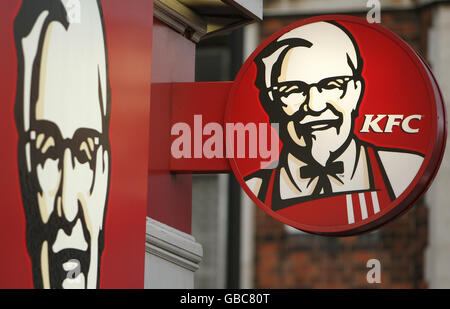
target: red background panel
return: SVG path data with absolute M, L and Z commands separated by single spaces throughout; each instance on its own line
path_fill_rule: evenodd
M 196 82 L 192 83 L 176 83 L 170 84 L 172 94 L 172 110 L 171 125 L 179 123 L 187 123 L 191 129 L 191 158 L 175 158 L 170 155 L 170 171 L 180 173 L 211 173 L 230 172 L 231 168 L 226 157 L 226 150 L 223 146 L 223 158 L 206 158 L 202 152 L 202 158 L 194 158 L 194 115 L 201 115 L 202 119 L 202 127 L 199 128 L 202 132 L 205 125 L 213 122 L 221 125 L 225 129 L 224 122 L 224 115 L 229 92 L 233 84 L 232 82 Z M 202 146 L 210 137 L 210 135 L 202 136 Z M 178 135 L 171 135 L 171 143 L 180 136 Z M 225 131 L 223 131 L 223 145 L 225 145 Z
M 1 44 L 0 55 L 0 65 L 1 69 L 0 80 L 0 138 L 2 142 L 0 153 L 1 170 L 0 175 L 1 196 L 0 201 L 1 212 L 0 239 L 2 246 L 0 258 L 0 288 L 32 288 L 32 282 L 31 263 L 26 250 L 25 233 L 25 219 L 21 199 L 17 162 L 17 142 L 18 138 L 14 118 L 14 108 L 17 72 L 17 64 L 13 31 L 13 22 L 20 5 L 20 1 L 12 0 L 2 1 L 2 9 L 0 15 L 0 40 Z
M 110 0 L 102 1 L 109 57 L 112 102 L 110 135 L 112 164 L 109 203 L 107 207 L 105 235 L 105 247 L 102 259 L 100 281 L 100 288 L 143 288 L 144 278 L 145 244 L 145 224 L 147 196 L 148 144 L 149 122 L 153 1 L 143 0 L 127 1 Z M 1 208 L 0 241 L 2 246 L 0 258 L 0 288 L 32 288 L 31 266 L 26 248 L 25 235 L 25 219 L 21 199 L 17 162 L 17 137 L 13 114 L 17 73 L 17 64 L 13 33 L 13 21 L 22 1 L 8 0 L 2 2 L 2 9 L 0 15 L 0 66 L 2 70 L 0 77 L 0 138 L 2 142 L 0 157 L 2 164 L 0 176 Z
M 110 195 L 106 224 L 105 250 L 103 257 L 101 283 L 101 288 L 144 288 L 145 236 L 147 195 L 147 181 L 149 134 L 151 67 L 152 51 L 153 1 L 143 0 L 128 1 L 114 0 L 103 1 L 103 6 L 109 51 L 112 101 L 110 137 L 112 161 Z

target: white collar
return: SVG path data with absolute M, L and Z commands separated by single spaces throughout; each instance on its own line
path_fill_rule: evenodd
M 364 190 L 370 188 L 369 175 L 369 171 L 365 147 L 360 145 L 353 138 L 347 147 L 344 151 L 334 162 L 342 161 L 344 166 L 344 172 L 336 176 L 343 182 L 341 182 L 328 175 L 334 192 L 341 192 L 359 190 Z M 280 195 L 282 199 L 287 199 L 311 195 L 318 181 L 318 177 L 312 180 L 309 178 L 302 178 L 300 174 L 300 168 L 308 165 L 291 154 L 288 154 L 284 166 L 280 166 Z

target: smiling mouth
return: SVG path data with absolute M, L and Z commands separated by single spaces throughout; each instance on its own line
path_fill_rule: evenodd
M 321 120 L 319 121 L 313 121 L 306 123 L 302 124 L 300 123 L 301 126 L 306 129 L 310 131 L 313 131 L 326 130 L 333 127 L 338 128 L 340 120 Z
M 88 272 L 90 264 L 90 253 L 89 249 L 85 251 L 71 248 L 67 248 L 55 253 L 51 250 L 49 250 L 49 259 L 48 263 L 50 278 L 50 284 L 52 288 L 84 288 L 86 285 L 86 275 Z
M 83 272 L 82 271 L 81 266 L 82 266 L 80 261 L 76 259 L 71 259 L 68 261 L 61 265 L 66 273 L 66 278 L 63 280 L 62 285 L 63 288 L 73 289 L 75 288 L 76 289 L 85 288 L 85 276 Z

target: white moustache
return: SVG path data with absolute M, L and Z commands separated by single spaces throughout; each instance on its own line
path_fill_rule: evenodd
M 330 121 L 337 120 L 340 118 L 329 109 L 327 109 L 327 110 L 318 116 L 306 115 L 300 122 L 302 125 L 319 121 Z
M 84 237 L 81 221 L 79 218 L 72 230 L 72 234 L 68 235 L 61 229 L 58 230 L 57 236 L 55 241 L 52 247 L 53 253 L 57 253 L 62 250 L 67 249 L 76 249 L 86 251 L 88 247 L 88 245 Z

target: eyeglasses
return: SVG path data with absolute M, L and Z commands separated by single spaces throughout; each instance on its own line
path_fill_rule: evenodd
M 267 89 L 268 93 L 271 92 L 274 100 L 279 101 L 286 105 L 295 104 L 301 104 L 305 102 L 307 98 L 312 87 L 317 87 L 319 92 L 326 91 L 340 90 L 344 90 L 344 92 L 341 96 L 341 99 L 345 94 L 345 90 L 347 86 L 348 82 L 355 78 L 352 76 L 339 76 L 337 77 L 332 77 L 323 79 L 317 83 L 312 84 L 308 84 L 304 82 L 300 81 L 290 81 L 282 82 L 275 86 L 271 87 Z
M 27 136 L 27 141 L 31 142 L 31 157 L 33 162 L 43 165 L 47 159 L 61 159 L 59 164 L 62 164 L 65 150 L 70 149 L 72 155 L 72 159 L 76 158 L 80 164 L 89 163 L 91 169 L 95 169 L 96 154 L 99 147 L 105 144 L 105 137 L 97 131 L 92 129 L 82 128 L 76 130 L 72 138 L 63 138 L 57 125 L 49 121 L 39 120 L 34 125 L 35 128 L 28 131 Z

